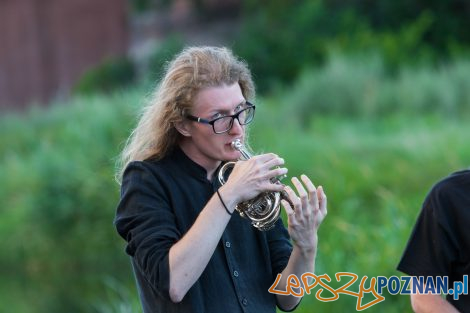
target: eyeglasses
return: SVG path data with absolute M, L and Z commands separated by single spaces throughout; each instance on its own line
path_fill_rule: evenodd
M 244 125 L 249 124 L 253 120 L 255 112 L 255 105 L 251 104 L 250 102 L 246 102 L 247 107 L 232 115 L 229 115 L 216 118 L 212 120 L 208 120 L 198 117 L 190 115 L 185 115 L 188 119 L 199 123 L 208 124 L 212 125 L 213 131 L 217 134 L 221 134 L 227 132 L 232 128 L 235 118 L 237 119 L 240 125 Z

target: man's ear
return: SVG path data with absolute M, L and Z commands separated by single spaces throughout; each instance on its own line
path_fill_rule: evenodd
M 186 137 L 190 137 L 191 135 L 191 134 L 188 128 L 188 124 L 184 121 L 182 121 L 174 124 L 175 127 L 180 134 Z

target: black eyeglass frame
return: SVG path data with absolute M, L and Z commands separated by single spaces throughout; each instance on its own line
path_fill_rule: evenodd
M 218 134 L 222 134 L 227 132 L 231 130 L 233 126 L 234 121 L 235 117 L 238 121 L 240 125 L 246 125 L 252 122 L 254 118 L 255 110 L 255 105 L 247 101 L 246 102 L 247 107 L 232 115 L 228 115 L 219 117 L 212 120 L 208 120 L 188 114 L 184 116 L 188 119 L 199 123 L 208 124 L 212 126 L 214 133 Z M 221 132 L 217 132 L 214 125 L 216 121 L 227 117 L 231 117 L 231 120 L 230 125 L 227 130 Z M 249 109 L 253 109 L 253 116 L 249 121 L 244 123 L 240 122 L 239 117 L 240 114 Z

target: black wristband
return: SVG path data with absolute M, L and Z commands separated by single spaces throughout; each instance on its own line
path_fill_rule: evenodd
M 220 194 L 218 188 L 216 191 L 220 200 L 223 205 L 223 206 L 228 214 L 231 216 L 233 213 L 234 212 L 230 212 L 224 202 Z

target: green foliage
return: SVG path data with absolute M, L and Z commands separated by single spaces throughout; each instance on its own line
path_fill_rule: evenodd
M 173 57 L 183 49 L 184 45 L 183 39 L 177 35 L 172 35 L 163 41 L 160 46 L 155 49 L 149 59 L 150 76 L 149 78 L 151 81 L 160 80 L 164 74 L 167 65 L 173 58 Z
M 354 0 L 345 2 L 341 2 L 334 0 L 325 0 L 329 7 L 336 10 L 353 10 L 375 30 L 391 32 L 417 20 L 424 14 L 429 16 L 431 20 L 422 38 L 422 43 L 428 45 L 440 55 L 449 55 L 450 51 L 450 43 L 457 42 L 468 47 L 470 43 L 470 33 L 466 30 L 470 28 L 470 20 L 467 18 L 470 11 L 470 2 L 459 0 L 430 0 L 426 1 L 414 0 L 406 0 L 390 1 L 384 0 L 372 1 Z
M 136 296 L 137 289 L 136 286 L 132 287 L 127 286 L 115 279 L 111 277 L 107 277 L 104 281 L 106 289 L 105 297 L 103 297 L 94 305 L 97 313 L 134 313 L 141 312 L 141 305 L 139 300 Z
M 373 118 L 395 114 L 406 114 L 413 117 L 419 116 L 426 112 L 454 118 L 468 116 L 470 112 L 470 62 L 466 60 L 461 60 L 435 68 L 431 67 L 401 68 L 396 75 L 391 77 L 386 74 L 385 66 L 379 54 L 366 54 L 353 57 L 336 54 L 332 54 L 324 66 L 316 69 L 306 69 L 296 82 L 288 90 L 281 93 L 282 102 L 288 104 L 281 109 L 283 118 L 291 119 L 304 128 L 309 128 L 312 119 L 325 114 L 345 115 L 352 117 Z
M 130 275 L 128 260 L 123 253 L 123 242 L 117 237 L 112 225 L 115 207 L 119 196 L 119 188 L 114 179 L 114 160 L 131 127 L 135 113 L 131 109 L 143 91 L 129 91 L 110 95 L 76 98 L 65 106 L 54 105 L 46 110 L 35 108 L 24 117 L 6 116 L 0 120 L 0 129 L 4 135 L 0 141 L 2 187 L 0 193 L 0 235 L 3 239 L 0 261 L 2 278 L 6 281 L 13 279 L 22 287 L 12 295 L 10 289 L 0 293 L 0 303 L 19 303 L 27 299 L 26 305 L 30 308 L 22 312 L 60 312 L 64 311 L 89 312 L 89 306 L 96 298 L 97 287 L 101 285 L 104 276 L 111 276 L 121 279 Z
M 130 60 L 126 57 L 121 57 L 119 58 L 110 58 L 106 60 L 99 65 L 86 71 L 78 81 L 73 89 L 74 93 L 87 95 L 98 92 L 109 92 L 119 87 L 127 86 L 133 82 L 135 77 L 135 73 L 134 66 Z
M 281 83 L 290 82 L 296 77 L 302 66 L 320 64 L 325 54 L 325 44 L 327 37 L 334 33 L 335 26 L 332 22 L 332 18 L 319 2 L 306 1 L 294 6 L 288 2 L 275 1 L 260 7 L 253 4 L 246 9 L 246 18 L 243 23 L 239 38 L 233 47 L 236 53 L 245 59 L 250 65 L 255 77 L 256 84 L 260 91 L 264 92 Z
M 326 61 L 331 50 L 347 53 L 361 53 L 365 51 L 375 51 L 381 55 L 388 74 L 394 74 L 403 66 L 437 64 L 441 61 L 457 56 L 468 55 L 470 43 L 469 33 L 465 30 L 470 28 L 470 21 L 468 17 L 469 4 L 459 0 L 445 1 L 429 1 L 425 4 L 421 1 L 348 1 L 319 0 L 315 1 L 298 1 L 294 3 L 286 1 L 272 1 L 260 5 L 255 1 L 245 1 L 245 17 L 239 37 L 234 47 L 237 53 L 247 60 L 252 66 L 257 85 L 262 93 L 272 90 L 286 83 L 291 83 L 305 66 L 320 66 Z
M 330 46 L 338 51 L 361 53 L 369 51 L 375 51 L 383 56 L 383 61 L 387 72 L 393 74 L 405 65 L 410 66 L 434 64 L 438 58 L 437 52 L 428 44 L 424 42 L 425 35 L 433 23 L 433 18 L 429 12 L 425 12 L 408 24 L 400 25 L 397 29 L 380 31 L 374 30 L 358 21 L 356 16 L 352 15 L 344 20 L 344 29 L 350 29 L 351 31 L 342 33 L 330 41 Z
M 166 8 L 171 4 L 171 0 L 129 0 L 129 5 L 131 9 L 131 11 L 138 14 L 157 9 L 162 9 Z
M 151 0 L 130 0 L 129 3 L 132 9 L 132 11 L 137 12 L 144 12 L 150 9 L 153 1 Z
M 430 68 L 402 69 L 393 80 L 385 76 L 381 57 L 351 58 L 335 55 L 318 71 L 307 71 L 294 87 L 271 98 L 260 99 L 257 105 L 257 116 L 251 130 L 252 145 L 256 151 L 273 151 L 285 158 L 290 177 L 306 173 L 318 184 L 323 185 L 328 196 L 329 214 L 320 230 L 316 273 L 333 275 L 340 271 L 353 272 L 361 276 L 394 275 L 396 265 L 407 240 L 425 194 L 434 182 L 451 172 L 468 166 L 470 158 L 468 111 L 469 94 L 466 90 L 470 69 L 468 61 L 459 61 L 437 70 Z M 22 313 L 65 312 L 137 312 L 137 295 L 128 258 L 124 252 L 124 242 L 116 233 L 112 223 L 119 196 L 119 187 L 114 180 L 114 161 L 135 123 L 140 102 L 145 98 L 146 90 L 135 88 L 106 95 L 80 96 L 63 105 L 56 104 L 46 109 L 34 108 L 24 116 L 10 115 L 0 117 L 0 174 L 2 181 L 0 192 L 0 236 L 3 240 L 0 255 L 0 303 L 8 303 L 11 311 Z M 298 312 L 354 312 L 355 299 L 345 294 L 332 303 L 321 303 L 309 294 L 301 303 Z M 386 301 L 371 308 L 367 312 L 404 312 L 410 310 L 407 296 L 387 296 Z

